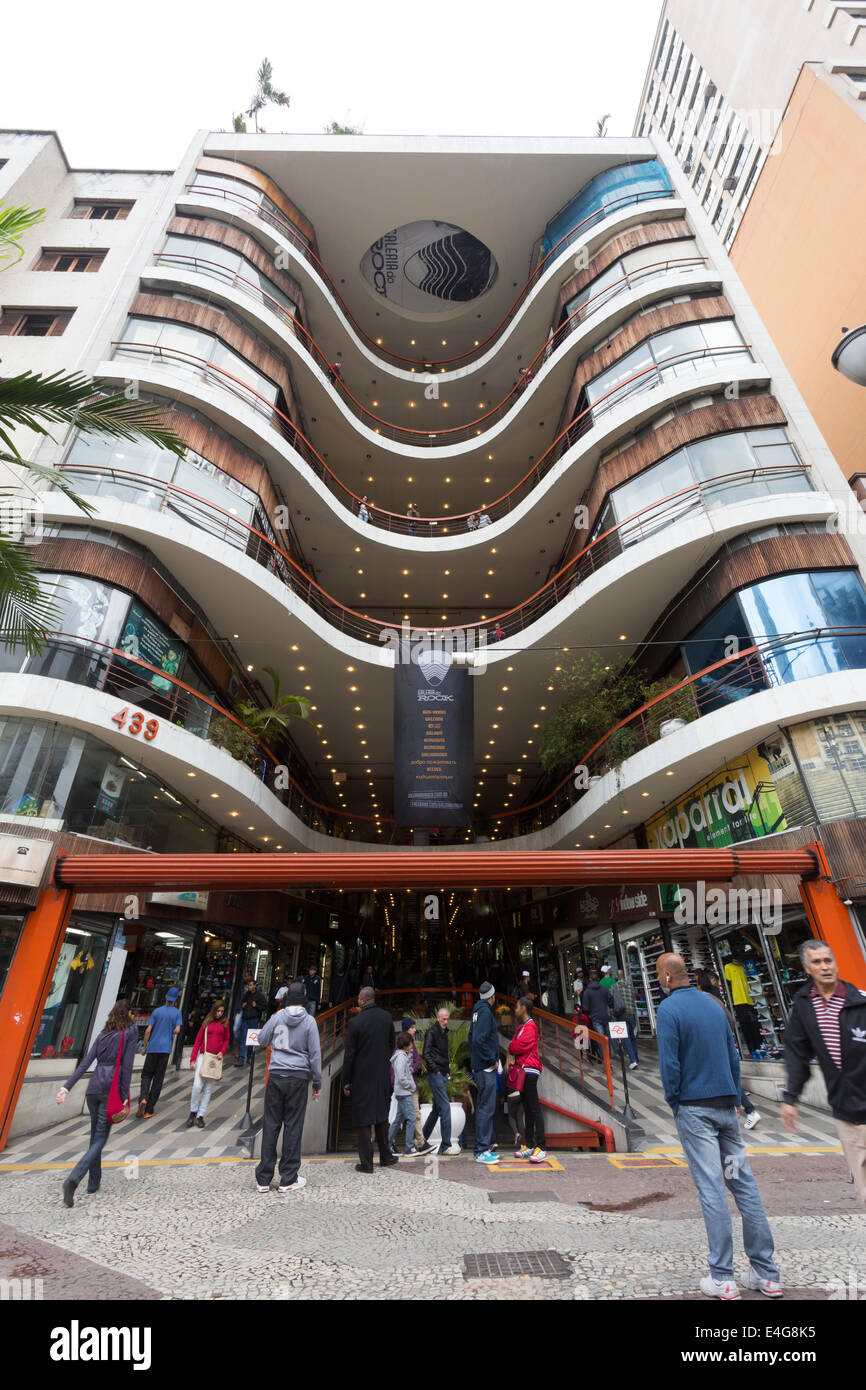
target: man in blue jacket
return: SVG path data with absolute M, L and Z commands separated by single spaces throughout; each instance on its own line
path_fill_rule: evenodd
M 742 1218 L 744 1246 L 751 1265 L 742 1283 L 770 1297 L 782 1297 L 778 1270 L 773 1261 L 774 1241 L 748 1160 L 737 1117 L 740 1076 L 739 1054 L 728 1021 L 716 1001 L 692 987 L 682 956 L 670 953 L 660 956 L 656 968 L 660 985 L 667 995 L 657 1010 L 657 1029 L 660 1072 L 666 1099 L 673 1112 L 683 1150 L 699 1195 L 708 1238 L 710 1276 L 700 1279 L 700 1289 L 707 1295 L 728 1301 L 741 1298 L 733 1270 L 733 1230 L 725 1187 L 731 1190 Z
M 474 1153 L 476 1162 L 491 1164 L 498 1162 L 498 1156 L 494 1149 L 495 1131 L 496 1085 L 499 1062 L 499 1046 L 498 1029 L 492 1006 L 495 990 L 492 984 L 486 981 L 480 985 L 479 999 L 473 1012 L 469 1035 L 471 1070 L 477 1088 Z

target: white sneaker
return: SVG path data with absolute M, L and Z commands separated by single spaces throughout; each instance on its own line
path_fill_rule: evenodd
M 747 1130 L 754 1128 L 759 1121 L 761 1117 L 758 1111 L 753 1109 L 744 1120 L 742 1127 Z
M 299 1190 L 305 1187 L 307 1181 L 304 1176 L 298 1175 L 293 1183 L 284 1186 L 282 1185 L 277 1188 L 278 1194 L 285 1195 Z
M 266 1194 L 270 1192 L 270 1185 L 257 1184 L 257 1192 L 261 1194 Z
M 772 1298 L 780 1298 L 784 1294 L 781 1285 L 778 1281 L 761 1277 L 751 1266 L 742 1282 L 747 1289 L 759 1291 L 766 1296 Z
M 713 1279 L 713 1275 L 706 1275 L 701 1281 L 701 1293 L 710 1298 L 720 1298 L 725 1302 L 733 1302 L 735 1298 L 740 1298 L 740 1291 L 737 1286 L 737 1279 Z
M 727 1301 L 741 1300 L 741 1295 L 735 1280 L 718 1281 L 710 1275 L 700 1279 L 700 1289 L 705 1295 Z
M 462 1152 L 459 1144 L 453 1143 L 445 1150 L 446 1156 L 459 1156 Z
M 629 1070 L 633 1070 L 638 1068 L 638 1064 L 635 1060 L 635 1062 L 631 1062 L 629 1065 Z

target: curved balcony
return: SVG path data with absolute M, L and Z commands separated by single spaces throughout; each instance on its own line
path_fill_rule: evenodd
M 472 512 L 413 518 L 367 503 L 341 480 L 287 415 L 244 381 L 212 363 L 184 351 L 155 344 L 114 341 L 114 357 L 159 363 L 193 376 L 237 397 L 274 429 L 297 451 L 316 477 L 349 511 L 365 520 L 361 508 L 365 505 L 368 525 L 408 537 L 435 539 L 460 529 L 473 530 L 470 519 L 478 518 L 482 530 L 519 506 L 572 447 L 590 431 L 607 412 L 638 395 L 677 379 L 690 379 L 704 370 L 755 362 L 748 345 L 691 350 L 640 370 L 605 393 L 591 406 L 580 412 L 513 487 L 492 503 L 483 503 Z
M 383 439 L 423 448 L 438 448 L 469 441 L 485 447 L 485 433 L 505 418 L 517 403 L 531 397 L 531 385 L 535 377 L 565 343 L 610 302 L 652 281 L 665 277 L 673 271 L 675 280 L 685 280 L 700 273 L 707 264 L 707 257 L 668 258 L 623 274 L 620 278 L 607 284 L 575 310 L 541 345 L 502 400 L 484 413 L 461 425 L 431 430 L 398 425 L 375 413 L 355 396 L 343 379 L 336 364 L 332 364 L 311 333 L 278 299 L 264 291 L 259 284 L 209 258 L 172 252 L 158 252 L 153 257 L 155 266 L 185 271 L 211 279 L 273 314 L 282 326 L 293 333 L 350 413 Z
M 130 756 L 145 756 L 148 764 L 154 761 L 164 723 L 209 745 L 208 749 L 181 760 L 181 765 L 216 779 L 213 784 L 237 788 L 237 796 L 252 800 L 252 792 L 241 785 L 247 776 L 278 803 L 267 810 L 272 819 L 284 812 L 321 836 L 359 836 L 366 822 L 375 834 L 380 821 L 361 813 L 351 813 L 322 803 L 306 789 L 264 741 L 254 735 L 235 714 L 172 675 L 119 648 L 58 631 L 50 634 L 42 654 L 28 661 L 26 670 L 4 677 L 4 703 L 14 704 L 14 684 L 21 679 L 72 685 L 94 691 L 112 704 L 108 724 L 101 725 L 104 737 L 113 722 L 125 737 L 124 747 Z M 236 830 L 228 811 L 223 827 L 243 840 L 247 817 L 238 817 Z M 65 712 L 72 717 L 90 706 L 77 707 L 66 699 Z M 292 822 L 283 816 L 282 828 L 288 835 Z M 219 819 L 218 808 L 208 804 L 208 811 Z M 126 705 L 135 707 L 121 720 L 121 714 Z
M 758 466 L 695 483 L 645 507 L 597 536 L 522 604 L 481 622 L 452 626 L 428 627 L 412 623 L 414 628 L 445 639 L 451 634 L 494 632 L 496 641 L 525 631 L 609 563 L 633 547 L 691 516 L 710 517 L 717 507 L 785 491 L 786 480 L 800 485 L 811 478 L 808 465 L 798 463 Z M 266 535 L 222 507 L 175 484 L 118 469 L 79 465 L 58 470 L 71 482 L 83 479 L 82 493 L 89 497 L 111 497 L 175 516 L 241 552 L 275 576 L 277 580 L 327 624 L 346 636 L 378 645 L 385 623 L 340 603 L 311 578 L 291 556 Z M 96 487 L 86 486 L 93 479 Z
M 866 637 L 866 626 L 806 629 L 756 644 L 688 676 L 611 727 L 605 735 L 576 759 L 576 766 L 585 766 L 590 785 L 577 784 L 573 769 L 545 796 L 538 801 L 476 821 L 475 834 L 530 836 L 550 830 L 585 798 L 591 798 L 592 810 L 586 829 L 611 815 L 611 804 L 626 790 L 636 793 L 645 783 L 639 775 L 625 776 L 631 760 L 664 741 L 666 751 L 698 721 L 722 722 L 726 708 L 748 700 L 764 701 L 752 719 L 750 707 L 744 709 L 745 729 L 738 752 L 751 746 L 779 724 L 780 702 L 786 692 L 799 692 L 813 683 L 840 681 L 843 674 L 860 683 L 860 695 L 852 696 L 850 679 L 843 683 L 845 693 L 828 700 L 823 693 L 806 694 L 801 713 L 796 701 L 792 701 L 792 718 L 807 718 L 811 712 L 840 711 L 866 696 L 866 668 L 848 663 L 843 639 Z M 680 763 L 690 785 L 714 770 L 721 758 L 732 753 L 732 739 L 715 732 L 703 740 L 692 737 Z M 826 653 L 827 674 L 792 681 L 784 678 L 801 652 Z M 572 817 L 559 828 L 569 835 L 585 832 Z M 641 812 L 635 812 L 628 823 L 619 821 L 618 834 L 641 822 Z M 656 756 L 652 764 L 642 763 L 648 777 L 661 771 L 661 760 Z M 695 760 L 696 741 L 705 755 L 703 768 Z M 643 815 L 654 814 L 655 806 L 643 807 Z M 680 787 L 667 788 L 667 802 Z
M 471 367 L 478 363 L 518 316 L 531 293 L 546 273 L 569 249 L 576 239 L 613 215 L 647 203 L 676 198 L 674 192 L 657 189 L 625 195 L 590 213 L 567 232 L 540 258 L 501 320 L 486 337 L 464 353 L 445 358 L 418 358 L 396 353 L 386 348 L 362 327 L 348 306 L 336 284 L 318 257 L 292 224 L 272 208 L 263 207 L 257 199 L 236 190 L 196 181 L 186 186 L 187 197 L 223 207 L 229 215 L 235 209 L 266 225 L 279 234 L 292 248 L 337 307 L 357 339 L 369 352 L 370 357 L 381 367 L 395 366 L 425 370 L 431 368 L 452 370 L 461 365 Z

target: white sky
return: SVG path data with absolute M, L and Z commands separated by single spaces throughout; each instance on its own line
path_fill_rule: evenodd
M 266 131 L 317 132 L 330 120 L 362 125 L 366 134 L 592 135 L 598 116 L 610 111 L 609 134 L 630 135 L 662 0 L 551 0 L 545 5 L 484 0 L 398 0 L 364 7 L 349 0 L 309 0 L 303 4 L 216 0 L 94 0 L 78 11 L 65 0 L 41 0 L 40 5 L 10 5 L 2 24 L 4 58 L 0 110 L 0 128 L 56 129 L 73 167 L 176 168 L 196 129 L 231 129 L 231 116 L 249 104 L 261 58 L 272 60 L 275 86 L 291 94 L 289 111 L 270 108 L 260 118 Z

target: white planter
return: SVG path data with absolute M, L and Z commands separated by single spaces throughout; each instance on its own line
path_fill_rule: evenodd
M 461 1104 L 452 1101 L 450 1105 L 451 1115 L 451 1134 L 452 1142 L 456 1143 L 459 1137 L 463 1132 L 466 1122 L 466 1114 Z M 441 1126 L 438 1119 L 430 1135 L 430 1143 L 441 1143 Z M 420 1108 L 422 1125 L 424 1124 L 431 1113 L 433 1108 L 431 1104 L 422 1104 Z M 396 1101 L 392 1095 L 388 1119 L 389 1125 L 393 1122 L 396 1115 Z
M 659 727 L 659 738 L 663 738 L 672 734 L 687 726 L 686 721 L 680 718 L 672 718 L 661 723 Z

